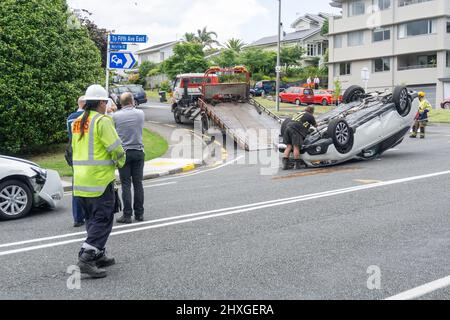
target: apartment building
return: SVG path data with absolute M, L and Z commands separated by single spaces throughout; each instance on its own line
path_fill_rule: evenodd
M 430 102 L 437 107 L 439 103 L 450 96 L 450 0 L 334 0 L 331 5 L 342 9 L 342 17 L 330 17 L 329 30 L 329 85 L 331 89 L 334 85 L 334 80 L 339 79 L 344 89 L 353 84 L 363 85 L 361 78 L 361 70 L 366 67 L 372 72 L 368 85 L 368 90 L 382 90 L 389 89 L 396 85 L 406 85 L 412 89 L 426 91 Z

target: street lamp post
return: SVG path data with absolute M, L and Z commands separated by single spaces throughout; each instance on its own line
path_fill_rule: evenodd
M 279 96 L 280 90 L 280 86 L 281 60 L 281 56 L 280 58 L 281 52 L 281 0 L 278 0 L 279 4 L 278 27 L 278 40 L 277 57 L 276 78 L 276 109 L 279 113 L 280 109 L 280 100 Z

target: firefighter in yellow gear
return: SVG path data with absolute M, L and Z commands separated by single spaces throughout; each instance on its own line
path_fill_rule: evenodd
M 74 195 L 79 197 L 79 203 L 86 215 L 87 238 L 79 253 L 78 264 L 81 272 L 89 275 L 94 278 L 102 278 L 106 276 L 106 270 L 101 269 L 115 264 L 115 260 L 106 256 L 106 243 L 112 230 L 115 210 L 115 170 L 122 167 L 125 163 L 125 153 L 120 139 L 115 129 L 113 119 L 106 115 L 108 99 L 107 91 L 99 85 L 92 85 L 87 90 L 85 96 L 86 105 L 83 115 L 76 119 L 72 125 L 73 136 L 72 140 L 74 179 Z
M 420 138 L 423 139 L 425 138 L 425 128 L 428 122 L 428 114 L 432 108 L 431 104 L 425 99 L 426 94 L 423 92 L 419 92 L 418 95 L 420 103 L 419 106 L 418 112 L 415 119 L 415 123 L 413 127 L 413 132 L 410 137 L 412 138 L 416 138 L 418 130 L 420 129 Z

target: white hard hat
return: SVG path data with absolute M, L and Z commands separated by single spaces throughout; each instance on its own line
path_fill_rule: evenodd
M 100 85 L 94 84 L 96 85 L 91 85 L 86 91 L 84 98 L 85 101 L 105 101 L 109 100 L 108 94 L 106 90 Z

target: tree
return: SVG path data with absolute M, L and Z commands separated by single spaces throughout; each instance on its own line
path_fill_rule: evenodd
M 145 79 L 148 75 L 151 70 L 156 68 L 157 66 L 157 64 L 150 61 L 146 61 L 142 63 L 141 64 L 138 69 L 139 71 L 139 78 L 138 83 L 144 86 L 145 86 Z
M 217 33 L 212 31 L 207 31 L 207 27 L 204 27 L 201 31 L 200 28 L 197 32 L 197 40 L 202 44 L 203 48 L 212 48 L 212 44 L 220 45 L 218 41 L 213 38 L 217 38 Z
M 196 37 L 195 33 L 185 33 L 184 37 L 183 35 L 183 40 L 186 42 L 197 43 L 199 42 L 197 36 Z
M 265 75 L 275 75 L 275 70 L 277 57 L 277 53 L 272 51 L 265 51 L 261 49 L 257 48 L 251 48 L 242 52 L 240 59 L 240 64 L 244 64 L 253 75 L 257 73 Z
M 281 52 L 281 62 L 283 65 L 286 64 L 289 66 L 292 65 L 297 65 L 300 61 L 302 58 L 304 54 L 304 49 L 301 47 L 297 45 L 293 46 L 285 47 L 282 47 Z
M 0 8 L 0 90 L 3 94 L 0 100 L 0 153 L 13 154 L 37 149 L 41 146 L 67 141 L 66 120 L 68 114 L 74 111 L 78 98 L 90 84 L 103 82 L 104 78 L 99 51 L 90 38 L 86 27 L 74 27 L 70 23 L 70 14 L 65 0 L 32 0 L 26 1 L 2 0 Z
M 89 33 L 90 38 L 95 44 L 101 53 L 102 65 L 103 68 L 106 68 L 107 59 L 108 41 L 108 35 L 109 31 L 103 28 L 99 28 L 90 18 L 92 15 L 92 13 L 86 10 L 82 10 L 83 14 L 79 13 L 78 18 L 82 25 L 86 27 Z
M 174 48 L 174 55 L 168 59 L 163 62 L 162 67 L 162 71 L 172 78 L 181 73 L 204 72 L 208 67 L 208 63 L 205 58 L 202 45 L 197 43 L 192 43 L 186 42 L 177 44 Z
M 238 53 L 240 53 L 245 45 L 245 44 L 241 39 L 231 38 L 225 43 L 225 47 Z
M 321 35 L 324 36 L 328 34 L 329 32 L 329 19 L 326 19 L 321 29 Z
M 224 67 L 233 67 L 239 64 L 239 57 L 238 53 L 233 50 L 229 49 L 225 49 L 216 57 L 212 59 L 212 63 L 219 66 Z

